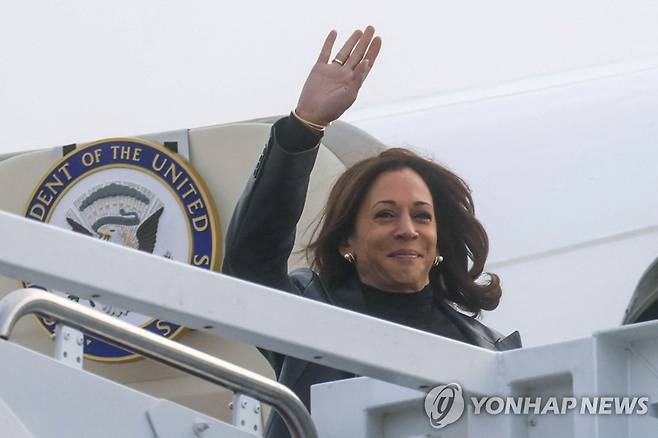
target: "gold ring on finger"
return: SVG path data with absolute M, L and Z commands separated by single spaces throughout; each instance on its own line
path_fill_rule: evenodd
M 345 61 L 343 61 L 336 57 L 332 61 L 332 63 L 337 63 L 342 66 L 344 65 Z

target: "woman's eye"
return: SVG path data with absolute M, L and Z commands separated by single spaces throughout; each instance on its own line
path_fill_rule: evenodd
M 384 210 L 386 211 L 381 211 L 376 213 L 375 216 L 375 218 L 390 218 L 394 217 L 394 214 L 392 212 L 388 211 Z
M 416 218 L 423 221 L 431 221 L 432 219 L 432 215 L 428 213 L 420 213 L 416 215 Z

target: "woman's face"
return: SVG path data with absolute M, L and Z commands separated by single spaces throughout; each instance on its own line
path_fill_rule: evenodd
M 356 257 L 356 268 L 362 283 L 387 291 L 396 292 L 412 292 L 419 291 L 429 283 L 429 273 L 437 253 L 437 227 L 432 197 L 428 187 L 420 176 L 413 170 L 407 168 L 383 173 L 376 178 L 369 190 L 357 214 L 354 235 L 348 238 L 347 245 L 340 248 L 341 254 L 350 252 Z

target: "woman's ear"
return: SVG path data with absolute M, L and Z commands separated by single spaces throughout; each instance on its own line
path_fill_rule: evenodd
M 351 247 L 348 245 L 343 245 L 339 246 L 338 250 L 342 258 L 346 253 L 351 253 Z
M 347 253 L 353 253 L 353 249 L 351 243 L 351 238 L 347 238 L 349 239 L 344 240 L 338 248 L 338 250 L 341 256 L 343 256 Z

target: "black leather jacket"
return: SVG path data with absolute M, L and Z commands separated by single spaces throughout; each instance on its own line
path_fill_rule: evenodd
M 276 140 L 277 124 L 272 127 L 271 136 L 246 187 L 234 211 L 227 233 L 222 273 L 351 310 L 365 313 L 365 304 L 357 277 L 352 279 L 339 288 L 327 289 L 317 274 L 306 268 L 287 273 L 287 263 L 294 244 L 296 225 L 302 213 L 311 171 L 315 162 L 319 146 L 297 153 L 286 152 Z M 330 368 L 273 352 L 261 350 L 274 369 L 279 381 L 293 390 L 310 409 L 310 385 L 353 377 L 354 374 Z M 521 340 L 517 331 L 506 338 L 474 319 L 457 311 L 447 304 L 438 303 L 474 345 L 493 350 L 506 350 L 521 347 Z M 290 437 L 279 415 L 273 415 L 265 435 L 270 438 Z

